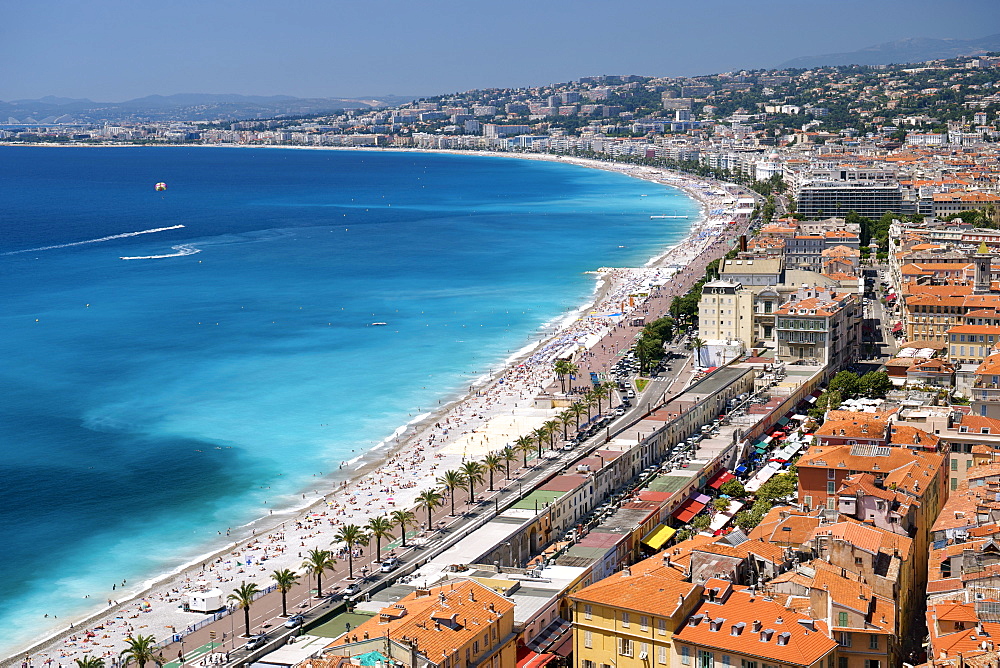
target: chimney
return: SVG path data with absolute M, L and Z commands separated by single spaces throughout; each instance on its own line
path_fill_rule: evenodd
M 754 619 L 752 623 L 752 631 L 755 633 L 759 633 L 761 630 L 762 626 L 762 622 L 759 620 Z

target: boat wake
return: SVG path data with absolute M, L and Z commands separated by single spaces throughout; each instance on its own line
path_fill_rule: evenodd
M 202 251 L 191 244 L 183 244 L 170 247 L 176 252 L 168 254 L 164 254 L 143 256 L 121 256 L 120 259 L 125 260 L 139 260 L 156 259 L 178 257 L 196 254 Z
M 77 246 L 98 243 L 143 235 L 184 228 L 184 225 L 179 224 L 173 226 L 144 230 L 113 235 L 94 239 L 40 247 L 6 252 L 0 254 L 0 256 L 7 256 L 25 253 L 67 248 Z

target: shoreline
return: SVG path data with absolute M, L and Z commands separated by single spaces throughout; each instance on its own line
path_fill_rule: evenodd
M 499 367 L 495 373 L 474 378 L 469 392 L 461 392 L 452 398 L 442 397 L 442 404 L 434 410 L 417 416 L 361 455 L 349 461 L 347 466 L 324 476 L 309 488 L 325 490 L 306 503 L 283 509 L 274 514 L 256 518 L 238 528 L 242 535 L 167 572 L 144 581 L 140 590 L 118 605 L 100 609 L 82 620 L 73 622 L 74 629 L 51 632 L 28 648 L 15 649 L 0 665 L 7 665 L 26 653 L 53 652 L 72 634 L 122 612 L 129 611 L 145 596 L 178 589 L 199 573 L 199 564 L 220 561 L 225 557 L 246 551 L 270 532 L 284 532 L 284 524 L 300 521 L 322 508 L 323 519 L 331 509 L 341 507 L 327 498 L 361 494 L 360 490 L 369 489 L 378 472 L 404 456 L 425 451 L 421 445 L 435 430 L 435 424 L 455 417 L 476 404 L 521 365 L 551 346 L 583 320 L 583 315 L 597 307 L 624 284 L 663 269 L 667 258 L 683 249 L 691 253 L 685 264 L 697 255 L 698 236 L 704 233 L 710 222 L 708 199 L 701 189 L 725 190 L 725 186 L 712 181 L 657 168 L 543 154 L 503 154 L 494 152 L 334 147 L 253 147 L 248 148 L 290 148 L 320 150 L 355 150 L 433 153 L 544 160 L 616 172 L 680 190 L 698 204 L 702 212 L 690 223 L 686 236 L 647 261 L 643 267 L 619 272 L 636 272 L 621 278 L 614 269 L 602 268 L 596 272 L 594 290 L 589 300 L 579 307 L 557 317 L 547 326 L 540 330 L 519 350 L 497 363 Z M 431 444 L 441 451 L 435 457 L 443 460 L 445 447 L 460 439 L 452 435 L 435 444 L 433 437 L 426 447 L 431 452 Z M 421 462 L 434 465 L 421 477 L 424 488 L 434 483 L 433 471 L 440 465 L 421 457 Z M 533 377 L 519 389 L 529 397 L 517 396 L 522 401 L 537 393 Z M 409 508 L 411 504 L 402 487 L 393 491 L 400 499 L 399 508 Z M 383 507 L 382 512 L 360 508 L 358 512 L 372 516 L 389 512 Z M 552 377 L 549 365 L 540 369 L 550 385 Z M 184 616 L 175 608 L 163 612 Z M 456 460 L 457 452 L 451 451 L 447 460 Z M 489 414 L 489 420 L 498 415 L 495 407 Z M 335 516 L 345 514 L 347 503 Z M 145 634 L 163 627 L 162 622 Z M 183 628 L 188 622 L 180 622 L 176 628 Z M 299 568 L 297 563 L 281 567 Z M 415 484 L 405 489 L 418 491 Z M 681 266 L 676 259 L 670 266 Z

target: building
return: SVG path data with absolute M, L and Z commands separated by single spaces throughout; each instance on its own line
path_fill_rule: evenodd
M 792 362 L 800 361 L 837 369 L 857 358 L 860 351 L 861 335 L 861 309 L 854 294 L 819 288 L 804 287 L 791 295 L 791 300 L 779 307 L 775 313 L 775 328 L 778 358 Z
M 860 215 L 871 218 L 879 218 L 887 211 L 901 214 L 913 212 L 914 204 L 903 201 L 903 192 L 900 183 L 831 181 L 806 181 L 796 190 L 797 212 L 811 218 L 815 218 L 832 215 L 843 215 L 850 211 L 854 211 Z
M 669 557 L 653 556 L 569 596 L 573 612 L 574 648 L 575 665 L 580 668 L 642 668 L 680 666 L 674 646 L 674 634 L 698 600 L 703 587 L 681 580 L 681 573 L 671 566 Z
M 428 589 L 419 589 L 380 611 L 378 615 L 340 636 L 324 651 L 331 654 L 352 656 L 369 651 L 366 647 L 374 639 L 378 649 L 392 641 L 411 647 L 421 659 L 419 668 L 516 668 L 516 637 L 514 631 L 514 604 L 490 588 L 472 580 L 461 580 Z
M 711 579 L 706 582 L 698 605 L 675 635 L 679 665 L 700 668 L 723 666 L 750 668 L 769 666 L 798 666 L 814 668 L 832 667 L 838 645 L 830 636 L 829 628 L 825 623 L 789 609 L 767 595 L 749 590 L 737 590 L 730 582 L 719 579 Z

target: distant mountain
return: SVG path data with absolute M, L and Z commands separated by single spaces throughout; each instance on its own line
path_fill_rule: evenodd
M 384 96 L 376 99 L 344 98 L 300 98 L 282 95 L 268 96 L 250 96 L 231 94 L 176 94 L 167 96 L 153 95 L 122 102 L 95 102 L 88 99 L 78 99 L 49 96 L 34 100 L 0 101 L 0 123 L 90 123 L 132 121 L 207 121 L 264 118 L 327 113 L 342 110 L 392 106 L 412 101 L 412 97 Z
M 1000 33 L 973 39 L 956 39 L 908 38 L 868 47 L 857 51 L 795 58 L 781 64 L 779 68 L 807 68 L 823 66 L 854 65 L 882 65 L 904 63 L 913 63 L 1000 51 Z

